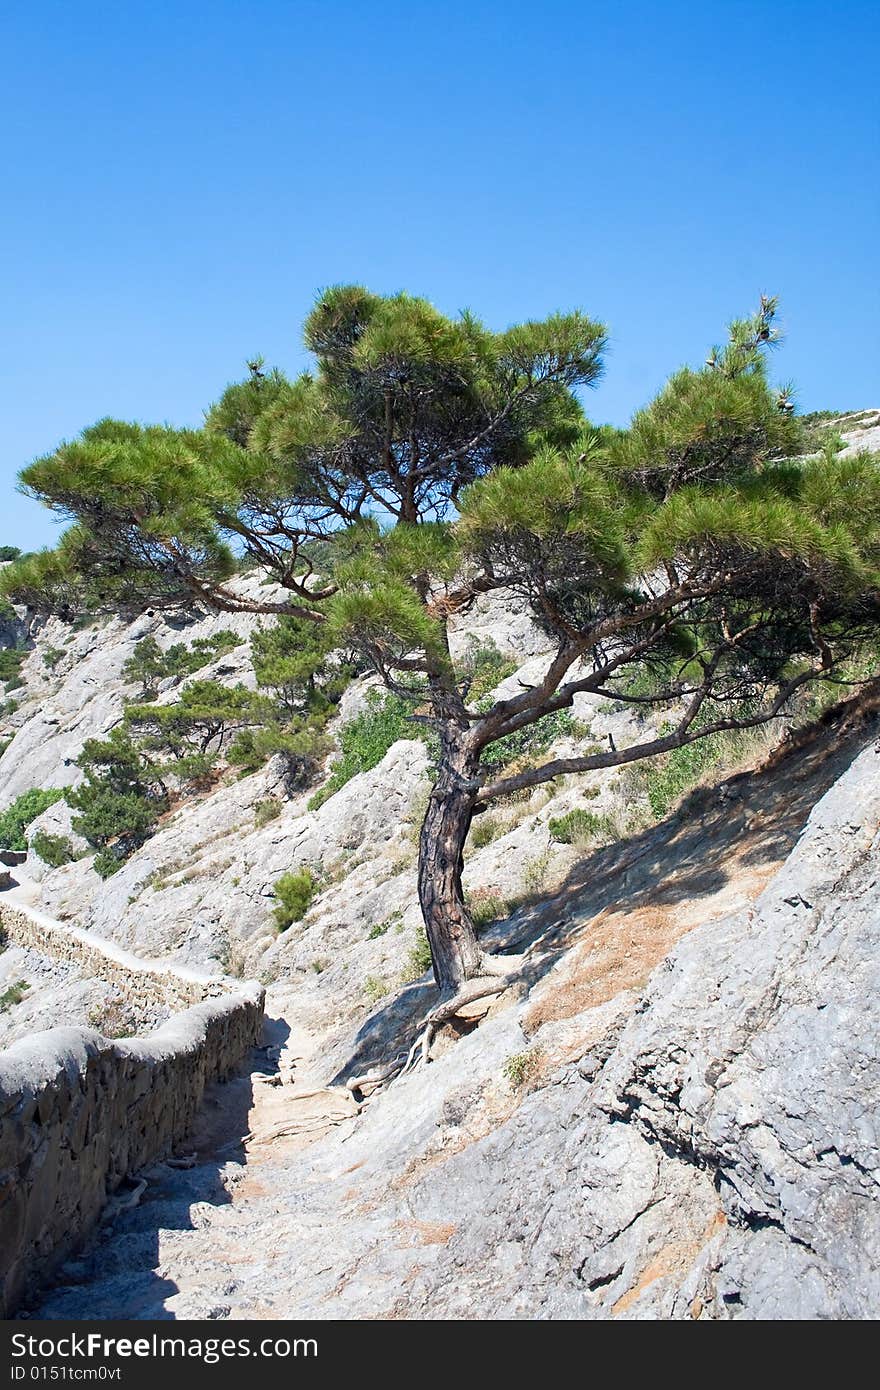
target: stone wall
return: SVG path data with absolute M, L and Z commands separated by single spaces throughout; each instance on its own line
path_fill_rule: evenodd
M 145 1165 L 169 1155 L 189 1130 L 208 1082 L 227 1076 L 261 1035 L 264 989 L 252 981 L 219 999 L 203 1001 L 178 1014 L 151 1035 L 112 1042 L 90 1029 L 59 1028 L 19 1041 L 0 1055 L 0 1316 L 7 1318 L 30 1289 L 42 1282 L 81 1242 L 95 1224 L 107 1198 L 125 1178 Z
M 157 1005 L 175 1010 L 188 1007 L 209 997 L 217 997 L 236 987 L 235 982 L 168 961 L 144 959 L 126 951 L 112 942 L 69 924 L 63 924 L 23 903 L 7 899 L 0 902 L 0 932 L 10 943 L 35 950 L 56 960 L 74 962 L 85 973 L 117 986 L 130 1005 L 136 1018 L 141 1010 L 148 1010 Z

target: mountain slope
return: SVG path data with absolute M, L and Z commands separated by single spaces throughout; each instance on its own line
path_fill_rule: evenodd
M 582 860 L 561 892 L 523 911 L 498 936 L 507 948 L 550 931 L 546 950 L 473 1031 L 448 1029 L 438 1042 L 436 1061 L 381 1089 L 348 1091 L 340 1083 L 410 1039 L 431 998 L 424 983 L 397 994 L 360 1024 L 319 1015 L 296 982 L 280 981 L 269 990 L 269 1047 L 236 1082 L 215 1091 L 193 1142 L 195 1165 L 185 1172 L 158 1165 L 139 1208 L 118 1214 L 89 1252 L 62 1272 L 62 1284 L 33 1312 L 39 1316 L 386 1317 L 867 1317 L 875 1310 L 880 1257 L 875 1130 L 880 1072 L 876 1044 L 880 768 L 874 724 L 819 731 L 811 742 L 729 783 L 723 796 L 702 794 L 684 815 Z

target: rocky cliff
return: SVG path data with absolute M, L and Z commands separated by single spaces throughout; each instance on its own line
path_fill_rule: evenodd
M 548 947 L 486 1015 L 441 1036 L 433 1063 L 374 1091 L 362 1075 L 412 1034 L 431 997 L 424 981 L 398 993 L 354 1026 L 343 1020 L 316 1033 L 290 984 L 269 989 L 270 1028 L 252 1071 L 214 1093 L 188 1146 L 192 1167 L 150 1167 L 140 1207 L 116 1215 L 89 1250 L 62 1269 L 60 1285 L 33 1312 L 44 1317 L 217 1317 L 866 1318 L 876 1315 L 880 1235 L 878 1172 L 877 935 L 880 928 L 880 761 L 875 723 L 819 733 L 808 745 L 689 807 L 689 814 L 585 858 L 557 893 L 498 932 L 503 947 L 542 934 Z
M 777 735 L 752 743 L 737 765 L 710 769 L 677 812 L 647 816 L 639 779 L 616 770 L 561 782 L 501 809 L 491 833 L 472 838 L 465 880 L 493 948 L 511 953 L 540 942 L 514 987 L 440 1034 L 432 1061 L 385 1085 L 370 1077 L 411 1045 L 434 994 L 419 954 L 413 839 L 428 782 L 425 744 L 405 738 L 314 810 L 305 791 L 289 799 L 275 764 L 178 805 L 119 872 L 103 883 L 86 857 L 53 869 L 30 853 L 19 889 L 46 914 L 126 950 L 195 968 L 255 975 L 268 986 L 264 1044 L 234 1081 L 212 1088 L 179 1163 L 152 1165 L 138 1207 L 110 1213 L 100 1236 L 61 1270 L 56 1287 L 30 1310 L 42 1317 L 870 1318 L 880 1307 L 880 1147 L 878 1143 L 877 948 L 880 929 L 880 758 L 874 714 L 849 712 L 770 752 Z M 5 718 L 12 742 L 0 762 L 0 807 L 29 787 L 69 784 L 84 738 L 104 734 L 123 717 L 123 663 L 146 634 L 164 646 L 234 627 L 242 642 L 205 672 L 230 683 L 253 681 L 247 642 L 253 619 L 191 614 L 182 627 L 155 613 L 71 633 L 54 622 L 32 630 L 18 710 Z M 82 1025 L 115 1005 L 111 985 L 37 947 L 12 943 L 0 955 L 0 992 L 19 979 L 31 987 L 0 1015 L 0 1042 L 58 1022 Z M 526 614 L 482 602 L 460 623 L 455 642 L 490 638 L 518 669 L 505 678 L 512 690 L 538 670 L 545 644 Z M 319 890 L 302 921 L 279 934 L 271 917 L 278 875 L 308 865 L 319 875 Z M 580 702 L 578 737 L 623 746 L 639 732 L 634 716 L 605 702 Z M 561 844 L 549 821 L 586 805 L 605 828 L 592 842 Z M 70 835 L 69 811 L 57 802 L 31 828 Z M 872 441 L 880 416 L 866 411 L 847 436 L 851 447 Z M 336 727 L 361 707 L 369 681 L 347 692 Z M 258 806 L 275 796 L 281 811 L 262 823 Z

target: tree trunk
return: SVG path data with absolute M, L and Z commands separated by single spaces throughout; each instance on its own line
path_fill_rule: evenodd
M 482 956 L 470 918 L 465 907 L 462 886 L 463 853 L 477 795 L 463 786 L 471 770 L 463 756 L 444 755 L 420 833 L 418 882 L 420 904 L 432 955 L 435 977 L 443 999 L 454 996 L 466 980 L 479 973 Z

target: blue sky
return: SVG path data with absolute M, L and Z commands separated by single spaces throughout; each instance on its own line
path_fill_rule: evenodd
M 700 361 L 731 317 L 750 310 L 762 290 L 780 294 L 786 341 L 776 357 L 776 375 L 796 382 L 800 408 L 880 406 L 878 330 L 878 113 L 875 75 L 880 9 L 858 0 L 841 3 L 591 3 L 587 0 L 324 3 L 212 0 L 61 4 L 43 0 L 1 8 L 3 161 L 0 259 L 4 321 L 0 342 L 2 543 L 49 544 L 58 532 L 46 512 L 13 492 L 18 468 L 102 415 L 191 424 L 257 351 L 290 371 L 304 364 L 299 328 L 317 289 L 343 280 L 423 294 L 448 313 L 469 306 L 493 327 L 575 305 L 608 322 L 612 339 L 605 380 L 587 403 L 593 419 L 624 423 L 682 361 Z

